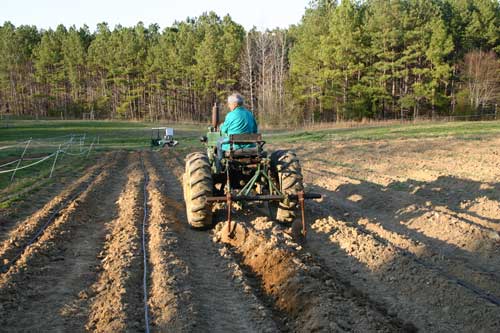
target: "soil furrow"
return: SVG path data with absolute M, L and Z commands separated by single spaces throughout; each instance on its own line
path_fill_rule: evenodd
M 388 315 L 379 305 L 374 303 L 352 288 L 348 288 L 316 263 L 312 265 L 299 257 L 295 251 L 290 251 L 280 238 L 291 238 L 287 234 L 266 219 L 259 218 L 251 222 L 252 227 L 241 221 L 235 225 L 234 237 L 227 237 L 227 222 L 217 228 L 219 237 L 226 243 L 231 245 L 241 256 L 243 263 L 251 269 L 260 277 L 264 291 L 275 300 L 275 306 L 281 311 L 288 315 L 288 325 L 292 332 L 323 331 L 359 331 L 382 332 L 413 331 L 412 325 L 403 323 Z M 269 233 L 254 231 L 254 226 Z
M 190 318 L 189 327 L 183 327 L 188 331 L 205 332 L 203 331 L 218 332 L 234 331 L 243 332 L 268 331 L 276 331 L 279 324 L 274 322 L 264 304 L 256 297 L 257 291 L 253 291 L 250 284 L 244 282 L 244 278 L 240 269 L 234 267 L 236 262 L 223 258 L 229 256 L 228 252 L 221 246 L 213 242 L 209 232 L 190 229 L 186 221 L 185 208 L 182 202 L 182 191 L 178 178 L 182 169 L 177 158 L 169 159 L 169 153 L 163 155 L 165 159 L 163 163 L 153 154 L 152 161 L 163 182 L 161 191 L 166 197 L 167 212 L 173 212 L 172 221 L 166 224 L 170 231 L 166 234 L 175 239 L 176 246 L 171 249 L 178 259 L 174 263 L 177 267 L 169 267 L 175 271 L 184 271 L 177 287 L 182 291 L 180 302 L 189 303 L 188 307 L 183 309 L 184 315 Z
M 179 245 L 178 238 L 173 235 L 170 226 L 174 222 L 175 208 L 169 207 L 164 195 L 160 190 L 162 182 L 156 170 L 152 165 L 150 153 L 144 161 L 151 179 L 148 186 L 150 214 L 148 224 L 149 248 L 149 260 L 151 269 L 149 301 L 152 320 L 153 331 L 165 332 L 169 331 L 176 332 L 186 331 L 189 326 L 189 318 L 187 314 L 189 307 L 187 293 L 182 292 L 182 281 L 186 281 L 187 273 L 186 264 L 176 255 L 175 250 Z
M 427 266 L 421 265 L 389 243 L 381 242 L 371 235 L 361 232 L 356 222 L 345 222 L 329 217 L 316 220 L 308 237 L 307 248 L 310 251 L 344 279 L 350 281 L 373 298 L 383 301 L 391 313 L 398 314 L 398 317 L 408 319 L 422 330 L 441 330 L 448 331 L 459 330 L 464 327 L 469 331 L 481 323 L 489 331 L 499 327 L 500 308 L 477 296 L 472 292 Z M 316 213 L 312 216 L 325 215 L 318 213 L 322 209 L 315 204 Z M 432 263 L 439 269 L 442 262 Z
M 431 207 L 419 206 L 415 203 L 401 203 L 403 199 L 387 193 L 382 194 L 386 203 L 384 208 L 377 207 L 382 203 L 381 198 L 376 198 L 377 194 L 369 194 L 368 190 L 342 192 L 337 190 L 341 185 L 334 185 L 344 182 L 315 175 L 314 184 L 322 184 L 323 187 L 313 186 L 314 190 L 323 193 L 327 198 L 323 205 L 327 206 L 335 204 L 337 211 L 331 210 L 335 216 L 340 216 L 339 209 L 350 220 L 356 221 L 366 226 L 384 238 L 389 237 L 392 242 L 419 256 L 428 257 L 434 262 L 440 261 L 440 264 L 461 278 L 477 283 L 500 296 L 500 286 L 497 282 L 500 272 L 500 262 L 496 254 L 499 250 L 497 245 L 496 234 L 480 229 L 473 225 L 466 224 L 440 210 L 435 210 Z M 379 201 L 375 206 L 368 203 L 361 203 L 354 198 L 359 195 L 365 201 Z M 410 210 L 413 215 L 406 215 Z M 395 207 L 410 207 L 399 209 Z
M 102 166 L 107 163 L 108 157 L 102 159 L 99 163 L 86 170 L 85 174 L 64 189 L 58 194 L 56 194 L 43 205 L 43 207 L 37 210 L 24 220 L 14 219 L 10 219 L 1 225 L 2 233 L 0 233 L 0 256 L 3 266 L 10 264 L 11 259 L 19 254 L 19 252 L 26 244 L 46 222 L 52 215 L 70 203 L 70 199 L 79 194 L 85 187 L 89 186 L 92 182 L 102 170 Z M 28 210 L 22 214 L 28 214 Z
M 60 216 L 46 230 L 37 242 L 30 246 L 16 263 L 2 278 L 1 296 L 3 308 L 1 320 L 2 326 L 10 331 L 82 331 L 85 325 L 87 311 L 85 306 L 88 289 L 97 276 L 96 268 L 98 264 L 97 256 L 105 236 L 105 226 L 116 212 L 113 206 L 122 185 L 122 175 L 120 171 L 126 162 L 120 157 L 102 173 L 95 180 L 79 197 L 66 208 L 62 210 Z
M 104 246 L 104 250 L 100 252 L 101 262 L 101 271 L 96 282 L 91 286 L 90 311 L 86 329 L 98 332 L 134 331 L 144 331 L 144 309 L 142 289 L 142 279 L 143 267 L 140 243 L 140 230 L 143 214 L 143 199 L 142 184 L 144 180 L 144 175 L 140 165 L 139 153 L 130 153 L 128 167 L 124 176 L 126 183 L 123 187 L 118 199 L 118 217 L 109 223 L 109 229 Z

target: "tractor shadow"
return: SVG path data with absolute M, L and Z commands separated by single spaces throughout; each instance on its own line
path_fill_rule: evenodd
M 441 177 L 431 182 L 417 182 L 413 180 L 402 183 L 393 183 L 385 186 L 362 180 L 356 183 L 342 184 L 335 188 L 308 184 L 307 191 L 323 194 L 323 201 L 307 204 L 307 213 L 310 222 L 315 224 L 308 229 L 308 240 L 304 248 L 325 263 L 341 281 L 363 291 L 375 302 L 380 301 L 382 309 L 397 309 L 394 315 L 416 325 L 419 329 L 426 331 L 449 325 L 472 326 L 467 314 L 471 307 L 465 306 L 464 299 L 472 297 L 468 291 L 455 283 L 457 277 L 475 285 L 477 275 L 489 276 L 489 283 L 478 285 L 488 293 L 500 298 L 500 289 L 494 285 L 495 278 L 500 276 L 500 259 L 490 253 L 500 246 L 500 238 L 487 240 L 490 246 L 487 256 L 481 251 L 485 249 L 482 238 L 469 237 L 470 244 L 465 248 L 449 240 L 445 230 L 439 233 L 439 224 L 430 233 L 410 225 L 413 219 L 418 219 L 422 224 L 435 206 L 443 206 L 454 214 L 460 214 L 459 220 L 475 229 L 471 236 L 476 235 L 479 229 L 494 233 L 499 237 L 500 223 L 494 214 L 490 219 L 480 215 L 481 223 L 488 222 L 489 228 L 463 216 L 477 217 L 462 206 L 464 201 L 474 201 L 482 196 L 498 203 L 499 183 L 489 184 L 486 188 L 482 183 L 454 177 Z M 425 245 L 425 249 L 417 248 L 410 256 L 407 250 L 386 252 L 376 240 L 381 240 L 383 244 L 392 244 L 399 248 L 394 239 L 402 241 L 406 239 Z M 386 233 L 367 232 L 374 235 L 375 241 L 368 242 L 363 233 L 352 229 L 363 230 L 367 219 Z M 478 308 L 484 321 L 498 315 L 498 308 L 485 303 Z M 345 231 L 337 228 L 335 223 L 323 222 L 330 217 L 348 227 Z M 326 172 L 331 178 L 342 176 L 323 170 L 316 171 L 324 177 Z M 449 304 L 445 313 L 439 304 Z M 487 330 L 498 324 L 500 320 L 496 319 Z M 467 274 L 471 269 L 475 272 L 472 277 Z M 407 209 L 415 205 L 417 209 Z
M 434 206 L 445 206 L 449 209 L 457 213 L 461 213 L 496 224 L 500 224 L 500 210 L 495 218 L 487 217 L 468 209 L 477 200 L 483 198 L 493 201 L 500 202 L 500 183 L 488 184 L 450 176 L 441 176 L 432 182 L 425 182 L 414 180 L 409 180 L 405 182 L 393 182 L 387 187 L 398 191 L 402 191 L 410 192 L 416 196 L 430 202 Z
M 492 201 L 498 203 L 500 194 L 500 183 L 489 184 L 486 188 L 483 183 L 446 176 L 442 176 L 431 182 L 420 182 L 413 180 L 392 183 L 386 186 L 366 181 L 355 183 L 342 184 L 333 191 L 321 186 L 309 185 L 308 191 L 320 193 L 324 196 L 323 202 L 310 205 L 308 211 L 313 214 L 309 220 L 331 216 L 337 219 L 359 224 L 359 220 L 366 219 L 380 225 L 383 229 L 418 243 L 422 243 L 441 254 L 446 254 L 475 263 L 481 263 L 493 270 L 500 273 L 500 259 L 481 253 L 485 249 L 490 253 L 492 246 L 500 246 L 500 212 L 497 218 L 485 217 L 477 213 L 464 208 L 463 202 L 473 202 L 477 199 L 485 197 Z M 432 214 L 436 214 L 435 207 L 444 207 L 452 214 L 453 218 L 469 225 L 473 235 L 479 231 L 491 235 L 491 239 L 482 240 L 475 237 L 469 238 L 468 243 L 461 247 L 455 242 L 448 242 L 445 227 L 434 220 L 429 232 L 421 229 L 423 221 L 431 223 Z M 332 178 L 342 176 L 329 171 L 321 170 L 317 174 L 329 174 Z M 419 228 L 411 227 L 412 220 L 419 219 Z M 454 221 L 445 221 L 449 226 L 454 225 Z M 315 233 L 311 227 L 308 232 Z

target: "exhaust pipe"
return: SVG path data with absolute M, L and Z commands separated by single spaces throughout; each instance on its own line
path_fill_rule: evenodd
M 218 129 L 219 121 L 219 108 L 216 102 L 215 102 L 212 108 L 212 127 L 216 130 Z

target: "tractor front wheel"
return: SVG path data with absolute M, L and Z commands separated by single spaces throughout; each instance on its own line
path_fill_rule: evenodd
M 298 159 L 294 152 L 286 150 L 279 150 L 271 153 L 271 170 L 275 180 L 276 180 L 280 191 L 284 194 L 297 194 L 303 190 L 303 179 L 300 164 Z M 292 223 L 295 217 L 296 202 L 283 200 L 278 203 L 270 202 L 270 210 L 273 215 L 272 217 L 281 222 Z
M 184 198 L 186 205 L 186 211 L 188 223 L 194 228 L 206 228 L 212 225 L 212 206 L 207 202 L 206 197 L 212 195 L 213 183 L 210 164 L 206 154 L 197 152 L 190 154 L 186 157 L 186 166 L 183 181 Z

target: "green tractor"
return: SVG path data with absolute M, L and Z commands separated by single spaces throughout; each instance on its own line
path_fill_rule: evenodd
M 304 199 L 322 198 L 319 194 L 304 193 L 303 182 L 300 164 L 295 153 L 289 150 L 278 150 L 269 154 L 264 148 L 265 142 L 260 134 L 243 134 L 226 136 L 218 130 L 219 117 L 216 104 L 212 110 L 212 124 L 209 128 L 207 135 L 200 138 L 206 147 L 206 152 L 195 152 L 187 155 L 183 181 L 184 197 L 186 205 L 188 223 L 194 228 L 209 228 L 212 224 L 212 212 L 213 204 L 217 202 L 226 202 L 228 221 L 228 230 L 231 235 L 231 208 L 233 202 L 246 202 L 250 201 L 267 202 L 271 219 L 290 224 L 295 220 L 297 207 L 301 207 L 302 221 L 302 235 L 306 235 L 306 229 L 304 213 Z M 228 150 L 221 150 L 222 141 L 230 146 Z

